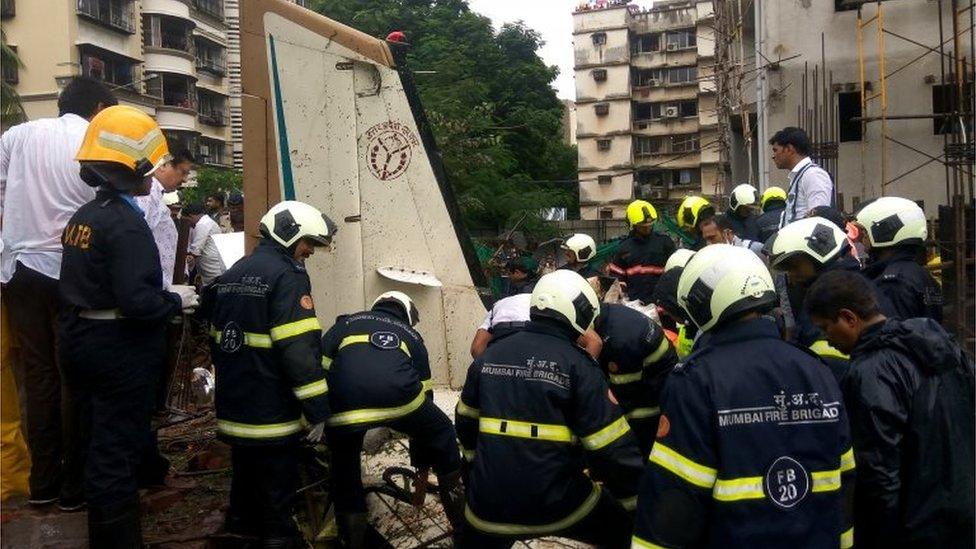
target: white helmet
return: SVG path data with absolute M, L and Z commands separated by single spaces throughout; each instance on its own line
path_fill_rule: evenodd
M 775 306 L 778 300 L 771 275 L 759 257 L 745 248 L 724 244 L 716 244 L 705 247 L 694 255 L 684 268 L 678 284 L 678 302 L 701 331 L 706 331 L 725 321 L 750 311 L 763 311 Z
M 664 271 L 665 273 L 675 268 L 683 268 L 695 254 L 695 250 L 686 249 L 682 248 L 677 250 L 670 255 L 664 266 Z
M 759 204 L 759 194 L 757 189 L 753 186 L 749 184 L 740 184 L 733 189 L 729 198 L 730 209 L 734 211 L 741 206 L 749 206 Z
M 277 242 L 288 249 L 302 238 L 312 239 L 317 245 L 328 246 L 331 242 L 338 229 L 336 225 L 327 216 L 311 205 L 297 201 L 283 201 L 272 207 L 260 220 L 260 230 L 262 235 Z
M 904 244 L 924 244 L 927 237 L 927 225 L 924 211 L 913 201 L 899 197 L 882 197 L 868 203 L 856 214 L 856 222 L 864 228 L 872 248 L 878 248 L 889 247 Z
M 586 262 L 593 258 L 597 250 L 596 244 L 593 238 L 586 234 L 577 233 L 566 239 L 561 249 L 572 251 L 578 263 Z
M 398 291 L 387 291 L 377 297 L 372 304 L 373 307 L 382 302 L 392 302 L 402 307 L 408 316 L 408 321 L 411 326 L 415 325 L 420 321 L 419 312 L 411 298 L 405 293 Z
M 536 284 L 531 296 L 530 305 L 530 315 L 552 318 L 568 324 L 577 332 L 581 334 L 591 328 L 595 319 L 600 314 L 600 304 L 594 289 L 581 275 L 569 270 L 557 270 L 541 277 Z
M 166 192 L 161 195 L 165 206 L 175 206 L 180 204 L 180 197 L 178 191 L 172 191 L 170 192 Z
M 782 228 L 765 243 L 764 252 L 770 259 L 770 266 L 775 268 L 780 266 L 785 261 L 799 254 L 805 254 L 817 263 L 823 265 L 840 255 L 847 243 L 847 236 L 836 224 L 822 217 L 811 217 L 795 221 Z

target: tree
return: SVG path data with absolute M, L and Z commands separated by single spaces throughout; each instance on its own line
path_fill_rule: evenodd
M 20 96 L 10 83 L 3 80 L 0 84 L 0 126 L 7 128 L 26 120 L 26 114 L 23 109 Z M 7 44 L 5 30 L 0 29 L 0 65 L 7 66 L 12 65 L 19 68 L 24 66 L 16 51 Z
M 469 227 L 504 229 L 528 213 L 524 226 L 531 232 L 545 232 L 547 225 L 538 221 L 543 207 L 575 207 L 575 185 L 571 190 L 564 181 L 576 179 L 576 149 L 562 142 L 561 122 L 564 108 L 551 86 L 559 71 L 555 66 L 546 66 L 537 53 L 543 43 L 538 33 L 520 23 L 504 25 L 496 34 L 489 19 L 470 11 L 466 0 L 312 0 L 313 9 L 333 19 L 380 38 L 397 29 L 404 32 L 411 47 L 407 55 L 408 68 L 425 71 L 414 78 L 448 174 Z
M 182 201 L 185 205 L 194 202 L 203 202 L 205 198 L 211 194 L 219 192 L 226 194 L 233 192 L 240 192 L 243 185 L 243 179 L 242 174 L 234 170 L 208 167 L 201 167 L 196 170 L 196 185 L 192 187 L 185 187 L 180 191 Z

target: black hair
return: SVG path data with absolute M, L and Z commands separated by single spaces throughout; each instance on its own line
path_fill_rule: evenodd
M 184 162 L 196 163 L 195 158 L 189 150 L 185 148 L 179 148 L 171 152 L 172 159 L 170 161 L 174 166 L 178 165 Z
M 869 319 L 879 314 L 880 310 L 872 288 L 867 279 L 859 273 L 841 270 L 827 271 L 819 276 L 807 291 L 804 306 L 810 315 L 832 320 L 837 318 L 841 309 L 848 309 L 862 319 Z
M 828 206 L 817 206 L 808 211 L 808 217 L 814 216 L 821 217 L 830 221 L 842 230 L 846 232 L 846 218 L 844 214 L 835 208 Z
M 775 133 L 769 141 L 770 146 L 774 144 L 784 147 L 791 144 L 798 153 L 805 156 L 809 156 L 811 152 L 811 146 L 809 138 L 807 134 L 802 128 L 794 127 L 786 127 Z
M 210 199 L 211 198 L 215 199 L 222 206 L 224 206 L 225 202 L 224 194 L 221 192 L 215 192 L 215 193 L 208 194 L 206 198 Z
M 735 231 L 735 228 L 729 215 L 725 214 L 718 214 L 707 220 L 707 221 L 715 223 L 721 231 L 730 230 Z
M 58 96 L 59 117 L 68 114 L 74 114 L 84 118 L 89 119 L 96 114 L 99 106 L 105 107 L 117 105 L 118 101 L 109 89 L 99 80 L 84 76 L 78 76 L 71 79 Z
M 205 213 L 205 208 L 203 204 L 199 202 L 194 202 L 189 204 L 188 204 L 182 208 L 182 214 L 187 216 L 194 215 L 201 215 Z

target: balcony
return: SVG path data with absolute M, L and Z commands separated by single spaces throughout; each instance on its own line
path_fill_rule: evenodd
M 198 114 L 198 118 L 200 122 L 211 126 L 222 127 L 227 125 L 227 115 L 223 110 L 213 109 L 204 109 L 202 107 Z
M 226 64 L 224 60 L 218 57 L 202 57 L 198 56 L 196 59 L 196 67 L 198 71 L 208 72 L 214 75 L 223 77 L 226 73 Z
M 112 29 L 131 34 L 135 33 L 135 24 L 131 0 L 77 0 L 77 14 L 85 18 Z
M 218 19 L 223 20 L 224 16 L 223 9 L 223 2 L 220 0 L 193 0 L 194 8 L 198 11 L 202 13 Z

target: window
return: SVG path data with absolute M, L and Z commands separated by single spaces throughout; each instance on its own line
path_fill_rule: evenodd
M 932 86 L 932 108 L 933 114 L 951 113 L 960 110 L 960 103 L 958 99 L 958 89 L 956 84 L 945 84 Z M 973 126 L 972 108 L 973 100 L 973 81 L 965 84 L 963 92 L 965 103 L 961 104 L 969 107 L 961 110 L 968 111 L 969 116 L 965 117 L 966 133 L 972 136 Z M 951 134 L 955 126 L 958 130 L 958 118 L 933 118 L 933 133 L 937 135 Z
M 667 50 L 674 50 L 688 48 L 696 46 L 696 37 L 694 29 L 686 31 L 670 32 L 666 34 L 666 38 Z
M 840 142 L 862 141 L 862 122 L 850 120 L 853 118 L 862 116 L 860 92 L 846 92 L 838 94 L 839 136 Z
M 610 175 L 599 175 L 597 178 L 598 184 L 603 185 L 608 185 L 612 183 L 612 176 Z
M 601 32 L 599 33 L 595 33 L 591 35 L 592 41 L 595 46 L 604 45 L 607 39 L 606 33 Z
M 225 105 L 226 101 L 224 97 L 218 94 L 210 93 L 198 88 L 197 96 L 198 119 L 202 122 L 214 126 L 226 126 Z
M 132 70 L 133 64 L 130 62 L 104 55 L 88 51 L 81 51 L 81 61 L 82 75 L 101 80 L 119 87 L 128 86 L 133 83 Z
M 663 83 L 664 70 L 660 69 L 640 69 L 632 71 L 634 86 L 655 86 Z
M 647 120 L 654 118 L 652 114 L 654 103 L 642 103 L 634 102 L 632 107 L 633 111 L 633 117 L 634 121 Z
M 4 63 L 2 66 L 2 80 L 4 83 L 13 85 L 19 83 L 19 73 L 17 63 Z M 15 55 L 17 52 L 17 46 L 11 45 L 7 45 Z
M 77 13 L 82 16 L 108 27 L 128 33 L 135 33 L 132 0 L 77 0 Z
M 609 151 L 611 147 L 611 139 L 597 139 L 597 147 L 598 151 Z
M 613 219 L 613 212 L 612 208 L 601 208 L 599 211 L 599 218 L 602 220 L 606 220 Z
M 672 174 L 674 178 L 673 186 L 689 186 L 693 185 L 696 186 L 700 185 L 701 178 L 700 175 L 700 171 L 697 167 L 690 169 L 682 169 L 673 171 Z
M 635 37 L 632 42 L 632 52 L 636 54 L 656 52 L 660 50 L 660 34 L 644 34 Z
M 693 117 L 698 115 L 698 106 L 697 101 L 682 101 L 677 104 L 679 112 L 679 116 L 684 117 Z
M 606 69 L 594 69 L 591 73 L 595 81 L 601 82 L 607 80 L 607 73 Z
M 672 136 L 671 151 L 677 153 L 695 151 L 699 149 L 699 138 L 697 134 L 689 134 L 687 135 L 678 135 Z
M 594 106 L 595 114 L 598 116 L 607 116 L 609 112 L 609 103 L 599 103 Z
M 16 12 L 15 4 L 15 0 L 2 0 L 2 4 L 0 4 L 0 17 L 6 18 L 15 16 Z
M 663 152 L 663 148 L 664 138 L 656 136 L 637 136 L 634 141 L 634 153 L 635 157 L 649 156 L 658 153 Z
M 223 76 L 226 71 L 226 66 L 223 53 L 223 48 L 206 40 L 198 38 L 195 42 L 195 46 L 196 66 L 199 71 L 205 71 L 218 76 Z
M 694 83 L 697 79 L 697 67 L 691 66 L 693 67 L 681 67 L 669 69 L 668 76 L 668 83 L 674 84 L 681 83 Z

